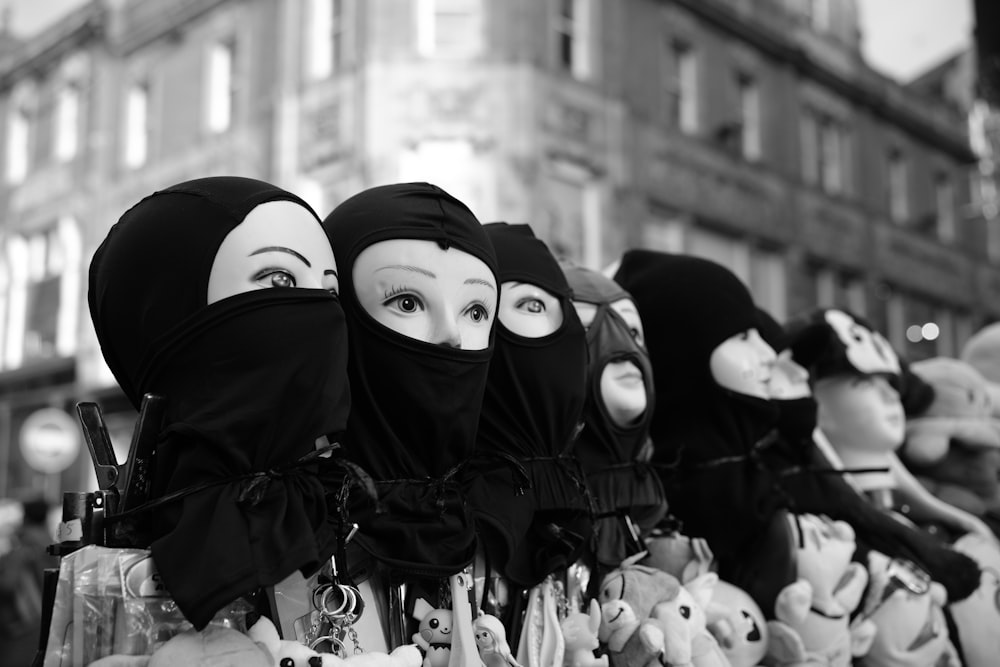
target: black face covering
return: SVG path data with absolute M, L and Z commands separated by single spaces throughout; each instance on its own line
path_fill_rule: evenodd
M 587 382 L 587 400 L 584 415 L 584 427 L 577 439 L 574 451 L 587 473 L 588 481 L 598 512 L 596 557 L 603 566 L 614 567 L 636 551 L 636 542 L 625 520 L 626 514 L 640 532 L 649 530 L 663 517 L 667 508 L 663 489 L 658 477 L 649 465 L 639 458 L 648 440 L 648 433 L 654 410 L 655 397 L 652 370 L 646 348 L 636 341 L 622 317 L 610 306 L 613 302 L 632 297 L 612 280 L 597 272 L 574 266 L 564 266 L 564 272 L 574 293 L 574 301 L 596 305 L 595 316 L 586 334 L 590 358 Z M 609 363 L 629 360 L 642 372 L 646 393 L 646 409 L 635 422 L 621 426 L 610 417 L 601 390 L 601 376 Z
M 477 459 L 485 464 L 486 472 L 468 485 L 469 498 L 480 520 L 486 527 L 483 532 L 502 570 L 513 582 L 528 587 L 540 582 L 549 573 L 572 562 L 590 534 L 589 509 L 582 472 L 568 452 L 580 420 L 584 400 L 587 353 L 584 330 L 571 303 L 569 287 L 554 257 L 528 226 L 493 223 L 484 227 L 497 252 L 501 283 L 518 282 L 538 286 L 558 298 L 564 320 L 556 331 L 539 339 L 518 335 L 498 321 L 496 348 L 492 357 L 476 447 Z M 517 460 L 515 467 L 497 462 L 497 456 Z M 496 531 L 499 544 L 490 544 L 490 531 Z
M 756 326 L 756 308 L 746 286 L 724 266 L 701 258 L 634 249 L 625 254 L 614 280 L 632 294 L 643 320 L 656 384 L 656 408 L 651 429 L 654 446 L 654 462 L 674 468 L 663 480 L 671 512 L 681 521 L 685 534 L 705 537 L 719 561 L 720 575 L 754 593 L 744 580 L 753 549 L 773 548 L 774 553 L 790 558 L 790 545 L 759 545 L 769 526 L 782 526 L 779 511 L 785 500 L 775 492 L 776 478 L 759 465 L 757 454 L 766 435 L 774 428 L 779 414 L 770 400 L 738 394 L 720 387 L 709 370 L 711 354 L 724 340 Z M 776 563 L 777 579 L 783 584 L 792 568 L 786 561 L 786 568 Z
M 346 423 L 350 403 L 346 373 L 346 324 L 337 298 L 324 290 L 281 288 L 250 291 L 206 305 L 208 279 L 219 244 L 258 204 L 287 199 L 312 210 L 293 195 L 260 181 L 220 176 L 184 183 L 147 197 L 123 215 L 97 251 L 91 264 L 89 298 L 92 317 L 106 359 L 127 396 L 136 406 L 146 391 L 166 396 L 166 417 L 157 447 L 152 488 L 154 497 L 210 484 L 153 510 L 154 539 L 152 551 L 164 582 L 186 617 L 197 627 L 204 627 L 219 608 L 241 595 L 279 581 L 298 569 L 309 575 L 329 556 L 334 546 L 325 538 L 326 498 L 313 466 L 295 465 L 314 450 L 317 437 L 327 435 L 336 440 Z
M 353 403 L 344 444 L 347 456 L 371 474 L 379 490 L 380 511 L 368 500 L 352 492 L 348 509 L 349 519 L 361 525 L 355 541 L 372 556 L 400 571 L 429 576 L 454 574 L 471 561 L 476 547 L 474 523 L 453 478 L 456 468 L 472 454 L 493 344 L 482 350 L 460 350 L 419 341 L 384 327 L 359 304 L 352 270 L 359 254 L 372 244 L 391 239 L 431 240 L 449 252 L 465 252 L 483 261 L 496 276 L 496 259 L 490 242 L 475 216 L 462 203 L 437 187 L 421 182 L 374 187 L 349 198 L 330 213 L 323 223 L 335 250 L 351 344 L 349 366 Z

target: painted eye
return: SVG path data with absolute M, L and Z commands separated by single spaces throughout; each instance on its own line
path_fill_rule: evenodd
M 263 287 L 276 287 L 281 288 L 296 287 L 297 283 L 293 275 L 285 270 L 275 269 L 270 269 L 264 271 L 257 275 L 256 279 Z
M 437 629 L 440 625 L 440 620 L 435 618 L 430 620 L 428 624 L 431 629 Z
M 546 306 L 541 300 L 533 298 L 528 298 L 520 301 L 516 306 L 532 314 L 539 314 L 546 311 Z
M 691 615 L 691 608 L 686 605 L 681 605 L 679 608 L 679 612 L 682 617 L 686 619 L 689 619 Z
M 486 321 L 489 319 L 489 312 L 481 305 L 477 304 L 470 307 L 467 311 L 467 313 L 472 321 L 478 323 Z
M 416 298 L 410 295 L 402 295 L 390 301 L 390 303 L 394 303 L 399 310 L 405 313 L 413 313 L 419 310 L 420 303 Z

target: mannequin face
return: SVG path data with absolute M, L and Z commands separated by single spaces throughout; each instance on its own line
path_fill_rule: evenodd
M 276 287 L 292 287 L 325 289 L 337 294 L 339 287 L 336 263 L 329 242 L 320 224 L 308 210 L 297 203 L 283 200 L 263 203 L 252 210 L 243 221 L 226 236 L 218 250 L 209 276 L 207 302 L 211 304 L 227 297 L 254 290 Z
M 553 333 L 559 329 L 563 320 L 562 308 L 559 299 L 547 291 L 533 284 L 509 281 L 502 284 L 498 316 L 502 325 L 515 334 L 531 338 L 540 338 Z
M 600 379 L 600 392 L 608 415 L 616 425 L 623 427 L 635 422 L 643 415 L 647 407 L 645 380 L 639 367 L 631 361 L 619 360 L 607 364 L 602 371 Z M 637 310 L 631 299 L 625 298 L 611 303 L 610 307 L 620 316 L 628 329 L 628 333 L 640 346 L 644 346 L 642 323 Z M 574 302 L 574 306 L 585 328 L 589 329 L 596 315 L 597 306 L 586 302 Z
M 488 348 L 490 332 L 497 308 L 497 284 L 494 276 L 484 261 L 456 248 L 443 249 L 436 242 L 406 239 L 393 239 L 374 243 L 359 254 L 351 271 L 359 303 L 376 321 L 392 330 L 420 341 L 468 350 Z
M 783 350 L 777 356 L 773 365 L 768 390 L 770 398 L 777 400 L 793 400 L 807 397 L 812 393 L 809 384 L 809 375 L 807 370 L 793 360 L 791 350 Z
M 713 377 L 720 386 L 740 394 L 766 399 L 770 397 L 768 386 L 776 356 L 774 351 L 761 337 L 756 328 L 751 328 L 724 341 L 712 352 L 710 359 L 710 368 Z
M 836 447 L 856 448 L 881 451 L 894 451 L 902 442 L 905 435 L 905 414 L 897 391 L 881 376 L 870 376 L 841 375 L 819 380 L 815 383 L 813 393 L 818 404 L 818 425 Z

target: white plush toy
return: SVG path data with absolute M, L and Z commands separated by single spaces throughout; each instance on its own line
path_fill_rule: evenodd
M 250 638 L 267 648 L 273 656 L 273 666 L 278 667 L 420 667 L 422 659 L 419 649 L 414 645 L 404 645 L 387 654 L 379 652 L 357 654 L 344 659 L 332 654 L 317 652 L 298 642 L 280 638 L 273 623 L 268 618 L 262 618 L 247 631 Z M 318 657 L 319 663 L 313 660 Z

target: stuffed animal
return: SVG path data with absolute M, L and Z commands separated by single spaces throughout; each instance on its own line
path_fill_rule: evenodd
M 940 584 L 926 580 L 922 592 L 910 590 L 905 586 L 894 584 L 893 580 L 901 576 L 893 573 L 890 558 L 873 550 L 868 557 L 871 582 L 862 609 L 862 615 L 878 626 L 869 649 L 857 662 L 862 667 L 889 667 L 910 666 L 959 667 L 961 663 L 951 642 L 943 611 L 946 601 L 946 593 Z
M 981 585 L 969 598 L 949 604 L 949 609 L 962 653 L 966 667 L 994 667 L 1000 654 L 1000 610 L 1000 553 L 995 542 L 974 534 L 968 534 L 955 541 L 955 548 L 959 551 L 968 554 L 978 562 L 981 568 Z
M 992 413 L 994 417 L 1000 418 L 1000 322 L 987 325 L 975 333 L 964 345 L 960 355 L 960 359 L 975 368 L 987 382 L 987 387 L 992 399 Z
M 995 515 L 1000 520 L 1000 423 L 991 416 L 992 404 L 986 381 L 975 368 L 963 361 L 941 357 L 911 363 L 911 369 L 934 389 L 934 401 L 918 415 L 908 417 L 902 457 L 923 485 L 943 501 L 978 516 Z
M 500 620 L 495 616 L 481 612 L 479 616 L 473 621 L 473 627 L 477 649 L 485 667 L 521 667 L 512 654 L 506 636 L 506 630 Z
M 723 580 L 720 580 L 715 584 L 710 603 L 706 609 L 708 628 L 717 641 L 732 667 L 757 667 L 766 654 L 769 638 L 767 622 L 760 607 L 746 591 Z
M 270 667 L 420 667 L 422 658 L 419 649 L 411 644 L 398 647 L 389 654 L 378 652 L 357 654 L 344 658 L 328 653 L 319 653 L 299 642 L 281 639 L 273 623 L 267 617 L 262 617 L 247 632 L 248 637 L 267 650 L 273 659 L 266 663 Z M 169 663 L 170 667 L 176 664 L 191 664 L 183 662 Z M 163 663 L 163 667 L 168 667 L 168 663 Z
M 445 609 L 434 609 L 425 615 L 420 621 L 417 632 L 412 637 L 413 641 L 426 653 L 422 663 L 422 667 L 446 667 L 450 662 L 453 625 L 453 615 L 451 610 Z
M 156 650 L 149 659 L 148 667 L 173 667 L 180 665 L 195 667 L 271 667 L 277 663 L 273 658 L 269 648 L 261 642 L 236 630 L 215 625 L 209 625 L 201 631 L 191 629 L 175 635 Z
M 600 605 L 596 599 L 591 599 L 589 613 L 577 612 L 569 614 L 561 623 L 561 628 L 565 642 L 565 648 L 564 667 L 608 667 L 608 656 L 595 657 L 593 651 L 599 647 L 598 633 L 601 621 L 601 610 Z
M 788 518 L 799 538 L 796 556 L 797 580 L 784 587 L 778 595 L 774 612 L 776 619 L 768 623 L 770 638 L 767 654 L 767 664 L 785 667 L 803 665 L 831 667 L 849 667 L 853 656 L 863 655 L 867 650 L 876 628 L 871 621 L 863 621 L 851 627 L 849 615 L 858 605 L 868 580 L 864 566 L 850 561 L 856 548 L 853 529 L 846 523 L 806 514 Z
M 628 558 L 619 568 L 607 574 L 602 582 L 598 599 L 601 605 L 601 619 L 598 636 L 607 646 L 611 664 L 615 667 L 644 667 L 648 664 L 656 665 L 660 664 L 659 658 L 665 649 L 663 632 L 659 623 L 649 617 L 657 603 L 667 601 L 675 597 L 680 586 L 676 578 L 658 569 L 636 564 Z
M 684 586 L 678 586 L 669 598 L 656 604 L 650 616 L 658 621 L 664 636 L 664 657 L 668 665 L 691 665 L 695 667 L 730 667 L 730 662 L 719 646 L 714 636 L 708 631 L 705 610 L 711 599 L 713 590 L 718 581 L 718 575 L 711 572 L 699 576 Z

